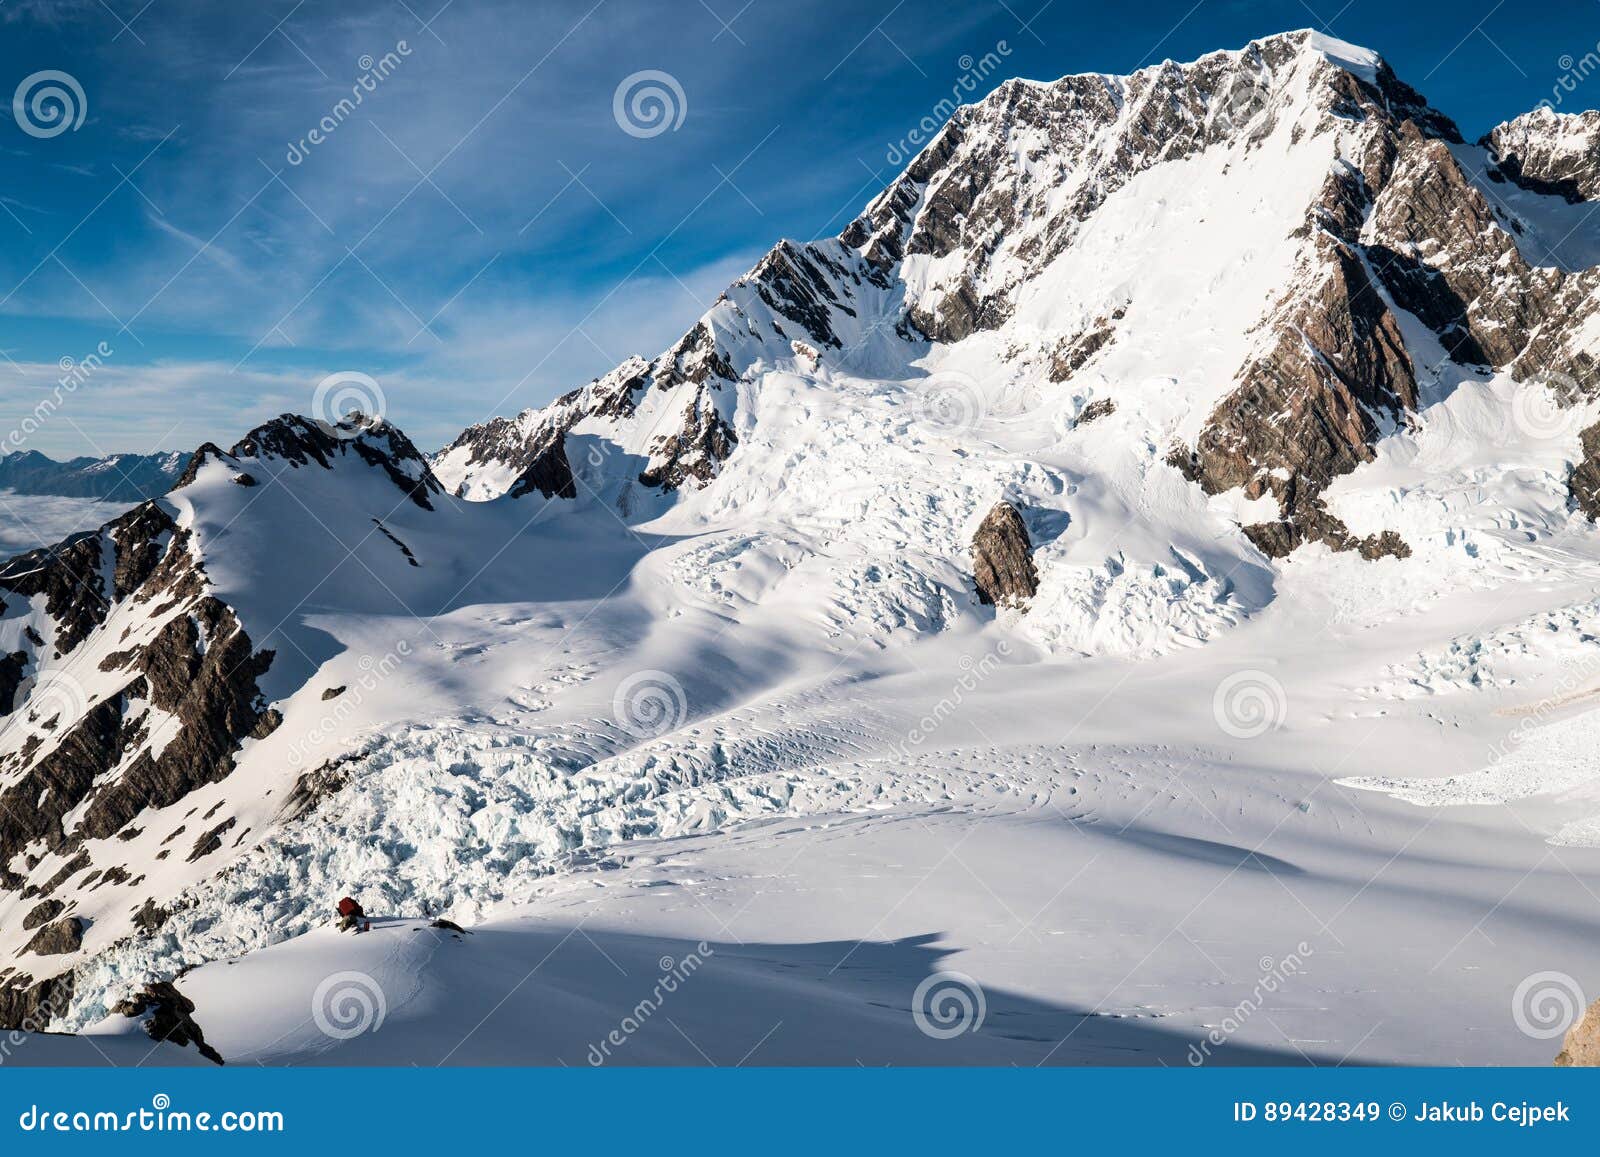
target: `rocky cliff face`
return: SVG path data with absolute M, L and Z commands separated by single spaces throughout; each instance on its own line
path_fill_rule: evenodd
M 1600 198 L 1600 112 L 1592 110 L 1576 114 L 1561 114 L 1548 109 L 1538 109 L 1498 126 L 1481 141 L 1494 154 L 1498 175 L 1536 193 L 1560 196 L 1571 204 Z
M 282 720 L 261 689 L 276 653 L 253 638 L 235 607 L 217 596 L 198 538 L 169 499 L 145 502 L 97 530 L 0 565 L 0 636 L 17 649 L 6 656 L 6 693 L 0 702 L 0 933 L 26 933 L 14 960 L 0 967 L 0 1008 L 14 1024 L 70 997 L 74 982 L 69 967 L 83 948 L 88 924 L 76 913 L 82 900 L 103 889 L 126 894 L 129 913 L 150 906 L 133 846 L 152 814 L 180 806 L 196 791 L 229 778 L 244 744 L 270 736 Z M 271 493 L 276 476 L 332 469 L 346 458 L 388 482 L 394 502 L 429 510 L 441 489 L 420 453 L 399 431 L 382 422 L 356 417 L 334 427 L 287 415 L 252 432 L 226 452 L 209 445 L 197 452 L 172 491 L 180 495 L 209 467 Z M 154 860 L 165 861 L 174 850 L 200 865 L 236 841 L 235 820 L 212 807 L 193 822 L 180 822 Z
M 996 504 L 985 517 L 974 538 L 972 547 L 975 584 L 980 602 L 986 605 L 1013 606 L 1023 605 L 1037 593 L 1039 583 L 1037 571 L 1031 556 L 1032 542 L 1020 513 L 1009 501 Z
M 1372 557 L 1408 553 L 1404 542 L 1389 533 L 1357 540 L 1324 508 L 1319 495 L 1333 479 L 1369 459 L 1373 442 L 1417 409 L 1420 378 L 1434 367 L 1419 367 L 1402 334 L 1401 311 L 1423 324 L 1455 364 L 1508 372 L 1522 380 L 1554 380 L 1560 404 L 1573 405 L 1594 394 L 1596 351 L 1583 329 L 1596 312 L 1600 274 L 1533 266 L 1518 247 L 1515 215 L 1495 205 L 1456 155 L 1460 141 L 1448 121 L 1384 102 L 1381 89 L 1351 76 L 1341 82 L 1347 111 L 1363 119 L 1356 147 L 1330 176 L 1324 194 L 1307 215 L 1308 242 L 1300 273 L 1265 325 L 1276 337 L 1270 351 L 1244 368 L 1240 386 L 1213 414 L 1189 463 L 1189 475 L 1214 494 L 1242 484 L 1248 497 L 1272 494 L 1284 517 L 1245 530 L 1266 553 L 1281 557 L 1309 540 Z M 1522 149 L 1533 172 L 1565 176 L 1574 195 L 1584 168 L 1550 139 L 1574 134 L 1555 119 L 1535 116 L 1501 137 L 1504 147 Z
M 1196 435 L 1180 437 L 1168 460 L 1205 491 L 1273 499 L 1279 516 L 1243 529 L 1265 554 L 1281 557 L 1312 541 L 1374 558 L 1407 554 L 1396 533 L 1352 534 L 1322 501 L 1330 482 L 1370 459 L 1375 441 L 1408 422 L 1437 366 L 1420 365 L 1402 330 L 1415 317 L 1457 363 L 1576 381 L 1587 397 L 1595 363 L 1581 324 L 1595 313 L 1596 274 L 1536 266 L 1518 248 L 1519 225 L 1483 188 L 1499 179 L 1577 199 L 1594 192 L 1597 118 L 1530 114 L 1489 135 L 1495 161 L 1482 175 L 1467 171 L 1458 130 L 1375 55 L 1310 33 L 1290 33 L 1184 65 L 1169 62 L 1127 77 L 1071 76 L 1049 84 L 1009 80 L 979 104 L 960 108 L 940 133 L 835 241 L 778 246 L 675 347 L 650 363 L 637 358 L 551 407 L 470 429 L 434 463 L 458 492 L 481 498 L 513 488 L 570 497 L 567 439 L 590 434 L 589 455 L 628 464 L 627 481 L 667 491 L 706 484 L 740 444 L 744 408 L 764 369 L 791 363 L 812 374 L 918 355 L 1007 327 L 1030 287 L 1075 246 L 1084 228 L 1121 190 L 1161 167 L 1220 150 L 1248 153 L 1285 133 L 1296 150 L 1332 140 L 1336 162 L 1305 211 L 1295 273 L 1255 325 L 1256 346 Z M 1046 376 L 1067 383 L 1114 343 L 1129 302 L 1054 337 Z

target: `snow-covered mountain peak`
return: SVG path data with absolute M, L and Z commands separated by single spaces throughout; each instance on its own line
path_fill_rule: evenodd
M 223 461 L 234 473 L 234 480 L 247 487 L 261 481 L 254 474 L 274 475 L 284 470 L 313 465 L 332 471 L 342 461 L 353 460 L 382 471 L 419 506 L 429 508 L 429 495 L 444 491 L 425 456 L 400 429 L 381 417 L 352 412 L 332 422 L 286 413 L 254 429 L 225 452 L 210 443 L 199 449 L 174 487 L 179 489 L 194 481 L 200 469 L 209 461 Z
M 1558 196 L 1575 206 L 1600 195 L 1600 111 L 1588 110 L 1578 113 L 1563 113 L 1543 106 L 1498 126 L 1480 142 L 1492 152 L 1497 174 L 1532 192 Z
M 204 446 L 171 493 L 98 530 L 0 571 L 1 793 L 30 818 L 0 829 L 0 916 L 0 948 L 22 953 L 1 990 L 35 1002 L 76 984 L 75 1015 L 89 1017 L 114 985 L 307 929 L 323 895 L 373 864 L 395 909 L 477 912 L 527 889 L 560 855 L 787 803 L 792 782 L 722 789 L 751 768 L 831 767 L 856 745 L 902 768 L 908 729 L 853 711 L 821 741 L 748 727 L 744 704 L 776 703 L 766 721 L 807 710 L 858 680 L 864 704 L 928 655 L 939 679 L 956 650 L 1006 658 L 1011 688 L 1032 694 L 1086 662 L 1125 678 L 1199 648 L 1255 661 L 1249 629 L 1270 614 L 1294 616 L 1280 646 L 1319 650 L 1325 604 L 1364 622 L 1411 616 L 1432 600 L 1600 566 L 1590 519 L 1600 515 L 1600 230 L 1585 222 L 1594 192 L 1590 122 L 1531 114 L 1472 146 L 1376 55 L 1305 31 L 1131 74 L 1007 82 L 950 121 L 837 238 L 778 242 L 665 351 L 629 360 L 547 405 L 472 426 L 429 462 L 387 421 L 280 416 L 225 450 Z M 627 710 L 641 678 L 674 717 L 657 733 Z

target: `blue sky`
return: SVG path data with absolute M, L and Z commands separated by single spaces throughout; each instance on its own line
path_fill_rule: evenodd
M 836 233 L 895 172 L 888 153 L 964 73 L 964 61 L 1004 48 L 1005 62 L 979 93 L 1010 74 L 1046 79 L 1077 71 L 1126 72 L 1168 58 L 1185 60 L 1277 31 L 1310 25 L 1375 49 L 1472 137 L 1549 97 L 1567 67 L 1600 43 L 1597 0 L 1394 4 L 1393 0 L 1196 0 L 1118 5 L 1060 0 L 854 0 L 583 0 L 541 3 L 506 0 L 0 0 L 0 90 L 45 69 L 68 73 L 83 91 L 83 123 L 52 136 L 30 135 L 8 114 L 0 128 L 0 438 L 60 386 L 60 362 L 105 350 L 99 365 L 24 442 L 54 456 L 228 443 L 274 412 L 309 409 L 316 384 L 328 373 L 359 370 L 380 382 L 391 418 L 431 449 L 473 421 L 543 403 L 634 353 L 657 354 L 776 239 Z M 646 69 L 668 72 L 682 91 L 681 124 L 652 136 L 623 132 L 612 109 L 620 81 Z M 1600 76 L 1562 97 L 1564 111 L 1600 103 Z M 334 113 L 365 74 L 360 107 Z M 314 143 L 307 135 L 327 116 L 334 127 Z

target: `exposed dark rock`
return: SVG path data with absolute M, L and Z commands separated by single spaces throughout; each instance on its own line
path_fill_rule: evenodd
M 220 849 L 222 845 L 221 836 L 235 827 L 237 822 L 235 818 L 230 818 L 203 833 L 197 838 L 187 859 L 191 863 Z
M 1125 317 L 1125 307 L 1119 307 L 1110 316 L 1099 318 L 1085 331 L 1072 339 L 1063 339 L 1052 356 L 1050 379 L 1054 382 L 1064 382 L 1078 372 L 1090 359 L 1110 342 L 1115 335 L 1115 322 Z
M 65 905 L 62 901 L 55 899 L 49 899 L 41 902 L 31 909 L 23 919 L 23 930 L 30 931 L 37 928 L 61 914 L 65 909 Z
M 356 755 L 349 755 L 329 761 L 310 771 L 303 773 L 298 777 L 281 807 L 278 817 L 279 821 L 287 823 L 307 814 L 343 788 L 348 781 L 348 774 L 343 768 L 355 759 Z
M 39 930 L 22 951 L 42 956 L 67 954 L 78 951 L 81 946 L 85 924 L 78 918 L 69 916 L 46 925 Z
M 1515 184 L 1541 194 L 1559 196 L 1572 203 L 1600 198 L 1600 112 L 1590 110 L 1575 114 L 1561 114 L 1541 108 L 1499 126 L 1480 141 L 1495 155 L 1497 173 Z
M 1306 33 L 1296 32 L 1257 40 L 1238 53 L 1213 54 L 1187 65 L 1168 63 L 1121 79 L 1090 74 L 1064 78 L 1047 86 L 1008 80 L 980 104 L 957 109 L 929 146 L 840 238 L 880 264 L 888 265 L 908 254 L 961 255 L 949 275 L 911 308 L 911 319 L 923 335 L 948 342 L 1000 324 L 1010 315 L 1013 289 L 1046 266 L 1075 239 L 1083 222 L 1112 195 L 1145 170 L 1223 142 L 1254 141 L 1268 133 L 1282 113 L 1279 77 L 1303 58 Z M 1410 121 L 1427 135 L 1457 142 L 1460 134 L 1449 120 L 1433 110 L 1383 64 L 1370 82 L 1330 63 L 1321 62 L 1313 95 L 1332 119 Z M 1005 280 L 993 275 L 995 264 L 1010 266 Z M 1040 141 L 1036 155 L 1017 146 Z M 1026 227 L 1041 220 L 1050 223 L 1042 232 Z
M 1280 558 L 1305 541 L 1322 541 L 1337 549 L 1350 549 L 1350 537 L 1343 524 L 1322 505 L 1320 495 L 1333 479 L 1371 458 L 1370 444 L 1379 436 L 1378 414 L 1398 415 L 1415 407 L 1417 383 L 1396 320 L 1368 278 L 1364 261 L 1328 234 L 1319 234 L 1305 268 L 1306 288 L 1290 291 L 1271 323 L 1277 342 L 1244 369 L 1238 387 L 1217 405 L 1195 450 L 1194 472 L 1208 494 L 1243 487 L 1247 499 L 1272 494 L 1288 524 L 1280 528 L 1247 528 L 1246 532 L 1266 554 Z
M 225 453 L 209 442 L 196 452 L 174 490 L 191 484 L 206 461 L 220 460 L 231 464 L 250 459 L 258 460 L 266 470 L 269 463 L 280 463 L 292 470 L 314 464 L 329 470 L 337 459 L 352 454 L 380 470 L 420 508 L 432 510 L 428 495 L 443 492 L 426 459 L 400 430 L 383 420 L 353 412 L 335 423 L 325 423 L 286 413 L 254 429 Z M 235 481 L 244 476 L 255 478 L 236 468 Z
M 31 898 L 36 895 L 48 896 L 65 883 L 67 879 L 89 867 L 92 861 L 87 852 L 79 851 L 41 885 L 30 885 L 22 891 L 23 898 Z M 34 865 L 30 864 L 30 870 Z
M 189 458 L 184 469 L 170 489 L 177 490 L 194 483 L 200 469 L 209 461 L 228 458 L 228 456 L 220 447 L 211 442 L 204 442 Z
M 831 311 L 836 309 L 852 317 L 855 311 L 835 297 L 833 287 L 838 281 L 856 276 L 841 262 L 834 259 L 820 246 L 799 246 L 785 240 L 770 251 L 749 277 L 763 300 L 775 313 L 799 323 L 818 346 L 839 348 L 841 343 L 832 327 Z M 736 376 L 725 363 L 716 368 L 721 377 L 730 380 Z M 701 343 L 710 342 L 710 334 L 691 333 L 687 340 Z
M 201 1055 L 219 1065 L 226 1063 L 221 1055 L 206 1043 L 201 1028 L 192 1017 L 196 1006 L 169 981 L 153 982 L 138 994 L 115 1005 L 111 1011 L 133 1018 L 143 1018 L 145 1032 L 152 1040 L 171 1043 L 183 1047 L 194 1046 Z
M 667 491 L 675 490 L 691 479 L 704 482 L 714 477 L 719 466 L 732 452 L 737 442 L 734 432 L 702 392 L 686 410 L 683 426 L 676 434 L 661 436 L 651 448 L 653 454 L 661 460 L 639 474 L 639 481 L 646 486 L 659 487 Z
M 118 835 L 143 809 L 174 804 L 199 785 L 218 781 L 232 771 L 234 752 L 246 736 L 267 734 L 282 718 L 261 703 L 257 681 L 273 658 L 270 651 L 255 652 L 230 608 L 206 592 L 206 579 L 190 548 L 189 537 L 158 504 L 145 503 L 110 523 L 99 532 L 13 561 L 0 573 L 0 590 L 45 594 L 61 648 L 68 648 L 104 621 L 111 600 L 152 603 L 151 615 L 167 619 L 151 642 L 116 653 L 101 669 L 127 673 L 122 689 L 88 704 L 79 717 L 38 722 L 54 732 L 47 741 L 33 735 L 0 793 L 0 865 L 12 864 L 19 852 L 42 841 L 45 850 L 73 858 L 46 883 L 26 885 L 24 894 L 49 895 L 73 874 L 91 866 L 86 855 L 76 852 L 76 843 Z M 163 735 L 159 755 L 151 747 L 147 715 L 133 706 L 144 699 L 176 718 L 176 726 Z M 127 869 L 113 867 L 81 882 L 80 886 L 126 884 Z
M 1090 423 L 1114 413 L 1116 409 L 1116 402 L 1108 397 L 1094 400 L 1087 404 L 1074 422 L 1075 427 Z
M 33 1032 L 45 1031 L 50 1023 L 67 1012 L 74 992 L 74 974 L 70 971 L 35 983 L 28 974 L 8 976 L 0 990 L 0 1028 Z
M 371 520 L 380 532 L 386 536 L 401 552 L 411 566 L 416 567 L 421 566 L 409 547 L 386 527 L 379 518 L 374 517 Z
M 346 685 L 339 685 L 341 686 L 325 688 L 321 696 L 322 701 L 329 701 L 334 699 L 345 693 L 347 689 Z
M 1039 579 L 1031 554 L 1031 541 L 1021 515 L 1011 503 L 1002 501 L 994 506 L 980 525 L 973 542 L 974 577 L 980 602 L 986 605 L 1014 606 L 1024 604 L 1038 592 Z
M 0 655 L 0 715 L 9 714 L 12 710 L 16 692 L 24 678 L 30 657 L 26 651 L 18 651 L 5 655 Z
M 558 435 L 552 434 L 540 449 L 533 454 L 527 465 L 509 491 L 513 497 L 520 497 L 536 491 L 548 499 L 553 497 L 576 498 L 576 483 L 565 448 L 565 431 Z
M 1582 459 L 1573 465 L 1568 475 L 1568 487 L 1574 504 L 1592 523 L 1600 519 L 1600 422 L 1585 428 L 1580 435 Z
M 147 934 L 153 935 L 163 927 L 172 914 L 169 910 L 156 904 L 153 900 L 147 898 L 144 903 L 132 916 L 133 924 Z
M 117 885 L 128 882 L 131 878 L 131 872 L 123 865 L 117 865 L 105 870 L 95 885 L 95 889 L 110 885 Z
M 502 463 L 518 471 L 518 477 L 507 492 L 517 497 L 537 491 L 544 497 L 576 498 L 576 484 L 565 449 L 566 431 L 583 416 L 576 391 L 557 402 L 557 412 L 529 431 L 523 429 L 523 419 L 499 418 L 466 429 L 444 452 L 445 456 L 462 450 L 468 466 Z M 606 393 L 596 410 L 608 404 L 618 413 L 631 413 L 633 393 L 647 384 L 647 378 L 641 373 L 626 375 L 615 393 Z
M 11 592 L 27 598 L 42 594 L 46 597 L 46 611 L 57 624 L 56 647 L 59 654 L 69 654 L 92 630 L 103 622 L 108 609 L 107 593 L 102 589 L 101 536 L 98 531 L 72 535 L 57 546 L 38 549 L 16 557 L 0 566 L 0 592 Z

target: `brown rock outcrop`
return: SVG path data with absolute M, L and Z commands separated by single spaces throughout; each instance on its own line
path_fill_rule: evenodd
M 1567 1031 L 1563 1041 L 1563 1046 L 1553 1064 L 1563 1067 L 1600 1067 L 1600 999 L 1589 1006 L 1582 1018 Z
M 23 951 L 41 956 L 60 955 L 77 951 L 82 945 L 84 923 L 76 917 L 67 917 L 43 927 L 27 944 Z
M 992 508 L 981 524 L 973 540 L 974 577 L 980 602 L 986 605 L 1011 606 L 1023 605 L 1038 592 L 1039 578 L 1031 556 L 1031 541 L 1021 514 L 1011 503 L 1002 501 Z
M 140 993 L 115 1005 L 111 1011 L 130 1017 L 144 1018 L 144 1030 L 152 1040 L 171 1043 L 183 1047 L 194 1045 L 201 1055 L 219 1065 L 225 1064 L 223 1057 L 205 1041 L 203 1032 L 192 1016 L 196 1006 L 169 981 L 151 983 Z

